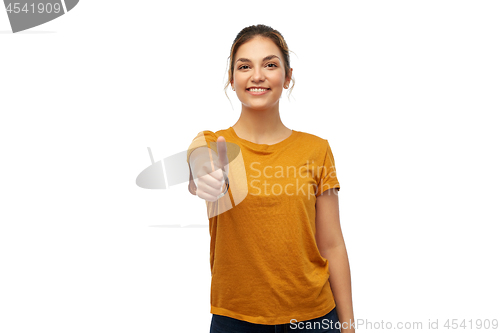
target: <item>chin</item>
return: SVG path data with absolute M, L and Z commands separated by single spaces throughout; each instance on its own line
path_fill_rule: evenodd
M 263 105 L 249 104 L 244 105 L 248 108 L 255 109 L 266 109 L 268 106 L 267 105 Z

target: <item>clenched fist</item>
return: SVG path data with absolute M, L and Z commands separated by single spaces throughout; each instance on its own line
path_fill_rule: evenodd
M 200 198 L 208 201 L 213 202 L 224 196 L 229 186 L 229 182 L 227 175 L 229 171 L 229 167 L 226 144 L 225 138 L 221 135 L 217 140 L 217 154 L 208 148 L 204 147 L 201 147 L 192 152 L 190 159 L 190 164 L 192 171 L 194 180 L 197 188 L 196 195 Z

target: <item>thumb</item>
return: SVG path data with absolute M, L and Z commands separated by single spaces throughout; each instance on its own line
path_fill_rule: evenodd
M 219 136 L 217 140 L 217 148 L 218 160 L 218 164 L 221 169 L 223 169 L 223 172 L 228 173 L 229 169 L 226 142 L 224 137 L 223 136 Z

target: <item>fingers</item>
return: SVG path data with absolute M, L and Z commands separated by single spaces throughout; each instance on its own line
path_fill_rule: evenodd
M 215 201 L 222 192 L 225 184 L 224 176 L 221 169 L 219 169 L 210 172 L 211 167 L 207 165 L 203 165 L 201 171 L 203 171 L 204 175 L 198 178 L 198 185 L 196 195 L 203 199 L 210 201 Z
M 226 187 L 225 180 L 225 175 L 227 175 L 229 171 L 229 165 L 227 153 L 227 148 L 225 139 L 223 136 L 219 136 L 217 140 L 217 158 L 213 158 L 212 154 L 210 154 L 210 163 L 206 163 L 199 168 L 198 173 L 198 181 L 196 195 L 201 198 L 211 202 L 216 201 L 218 198 L 224 191 Z

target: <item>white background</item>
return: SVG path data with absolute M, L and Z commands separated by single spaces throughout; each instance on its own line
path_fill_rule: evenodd
M 0 9 L 0 136 L 1 152 L 0 195 L 0 332 L 208 332 L 211 320 L 210 303 L 209 233 L 205 202 L 187 192 L 187 182 L 164 190 L 146 190 L 135 185 L 137 175 L 151 163 L 147 146 L 157 160 L 185 150 L 199 131 L 224 129 L 236 123 L 242 106 L 229 87 L 230 104 L 223 91 L 230 47 L 238 32 L 246 26 L 262 23 L 281 31 L 292 51 L 291 62 L 296 83 L 289 101 L 285 92 L 280 102 L 280 115 L 285 126 L 328 139 L 334 155 L 341 189 L 339 195 L 342 226 L 350 261 L 355 318 L 375 322 L 421 321 L 426 329 L 429 320 L 438 320 L 441 329 L 446 319 L 500 319 L 498 254 L 499 194 L 498 126 L 500 75 L 500 6 L 497 1 L 442 1 L 246 2 L 88 1 L 82 1 L 65 16 L 24 32 L 12 34 L 6 12 Z M 206 224 L 197 228 L 167 227 L 181 224 Z

